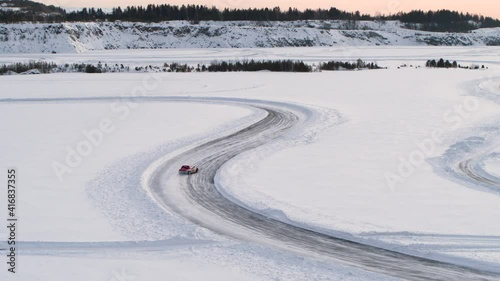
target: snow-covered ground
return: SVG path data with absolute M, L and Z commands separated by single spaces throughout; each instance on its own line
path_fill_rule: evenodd
M 498 119 L 498 106 L 480 98 L 478 107 L 462 116 L 454 110 L 468 103 L 467 94 L 460 85 L 465 81 L 487 77 L 487 73 L 429 70 L 418 70 L 383 71 L 358 73 L 322 74 L 301 83 L 286 82 L 290 88 L 284 86 L 277 77 L 273 77 L 274 85 L 270 92 L 284 91 L 286 98 L 303 103 L 313 103 L 338 109 L 348 121 L 343 125 L 322 134 L 318 141 L 308 146 L 289 148 L 285 150 L 272 146 L 235 158 L 220 174 L 220 186 L 238 200 L 264 213 L 273 214 L 288 220 L 303 222 L 316 229 L 353 234 L 360 239 L 380 239 L 402 245 L 408 245 L 406 249 L 421 251 L 427 254 L 442 253 L 460 256 L 473 256 L 479 261 L 499 261 L 500 227 L 487 221 L 500 219 L 499 200 L 498 194 L 480 192 L 452 182 L 436 173 L 431 165 L 418 159 L 422 153 L 426 159 L 439 156 L 461 135 L 457 132 L 463 129 L 476 136 L 483 133 L 473 128 L 479 123 Z M 441 142 L 433 141 L 431 137 L 436 128 L 444 131 Z M 388 182 L 388 174 L 400 177 Z M 456 128 L 458 122 L 449 118 L 460 120 L 460 126 Z M 451 236 L 454 246 L 449 246 Z M 414 168 L 406 168 L 406 162 Z M 269 151 L 276 151 L 271 157 Z
M 470 135 L 480 137 L 499 120 L 499 106 L 494 97 L 500 95 L 498 73 L 500 48 L 296 48 L 292 49 L 214 50 L 165 50 L 148 53 L 144 51 L 115 51 L 56 56 L 59 62 L 103 60 L 137 63 L 161 63 L 163 59 L 194 63 L 232 57 L 281 58 L 293 58 L 316 61 L 332 57 L 362 58 L 392 67 L 387 70 L 296 74 L 284 73 L 100 74 L 61 74 L 0 77 L 0 99 L 90 97 L 114 97 L 113 99 L 40 102 L 21 102 L 2 100 L 0 121 L 2 169 L 19 168 L 19 241 L 25 241 L 17 275 L 7 274 L 5 267 L 0 270 L 0 280 L 164 280 L 165 276 L 177 280 L 248 280 L 392 280 L 387 277 L 339 264 L 334 264 L 220 236 L 190 223 L 158 206 L 142 188 L 147 169 L 154 161 L 187 145 L 198 143 L 249 124 L 262 117 L 262 112 L 242 106 L 214 103 L 146 101 L 137 103 L 123 97 L 137 96 L 232 97 L 290 102 L 337 112 L 342 119 L 331 124 L 313 123 L 320 131 L 312 138 L 309 134 L 297 142 L 284 139 L 239 156 L 226 164 L 217 176 L 217 187 L 234 200 L 264 214 L 313 229 L 388 248 L 492 270 L 500 266 L 500 224 L 499 194 L 451 179 L 436 166 L 453 145 Z M 92 132 L 100 126 L 107 119 L 113 127 L 81 162 L 59 178 L 53 169 L 54 162 L 66 164 L 67 148 L 74 149 L 88 139 L 82 131 Z M 488 65 L 488 70 L 395 68 L 402 63 L 423 65 L 426 59 L 440 58 Z M 488 157 L 482 164 L 487 172 L 498 175 L 498 157 Z M 487 82 L 487 93 L 474 90 Z M 2 56 L 0 61 L 17 60 L 15 56 Z M 5 193 L 0 193 L 1 207 L 6 203 Z M 5 208 L 1 208 L 0 217 L 6 217 Z M 0 236 L 6 237 L 6 230 L 1 227 Z
M 166 49 L 144 50 L 114 50 L 96 51 L 77 54 L 23 54 L 9 53 L 0 55 L 0 64 L 5 64 L 40 60 L 55 63 L 61 66 L 65 64 L 82 63 L 117 65 L 123 64 L 132 68 L 136 66 L 161 66 L 166 63 L 184 63 L 195 66 L 199 64 L 209 64 L 214 61 L 271 60 L 283 59 L 300 60 L 312 64 L 334 60 L 341 61 L 355 61 L 360 58 L 366 62 L 377 62 L 380 66 L 396 68 L 403 65 L 412 66 L 424 66 L 427 60 L 444 58 L 445 60 L 456 61 L 463 66 L 484 65 L 490 68 L 496 68 L 500 65 L 498 58 L 500 47 L 426 47 L 410 46 L 406 47 L 384 46 L 377 47 L 320 47 L 298 48 L 287 47 L 281 48 L 198 49 Z
M 309 47 L 314 46 L 435 46 L 500 46 L 500 28 L 481 29 L 466 33 L 445 33 L 418 31 L 404 28 L 404 24 L 397 21 L 378 22 L 320 21 L 272 22 L 249 22 L 245 21 L 229 22 L 201 22 L 197 24 L 183 21 L 173 21 L 156 23 L 110 22 L 36 24 L 28 23 L 0 25 L 0 53 L 78 53 L 94 50 L 131 49 L 199 48 Z
M 494 154 L 487 158 L 484 162 L 484 166 L 486 171 L 490 174 L 500 177 L 500 156 L 498 153 L 494 153 Z

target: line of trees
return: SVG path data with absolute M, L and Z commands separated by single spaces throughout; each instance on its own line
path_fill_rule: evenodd
M 179 6 L 166 4 L 158 5 L 151 4 L 146 6 L 129 6 L 123 9 L 119 7 L 113 9 L 109 15 L 98 9 L 85 9 L 66 14 L 67 21 L 112 20 L 157 22 L 171 20 L 204 21 L 287 21 L 310 20 L 352 20 L 356 21 L 365 20 L 399 20 L 405 23 L 417 23 L 422 24 L 422 28 L 432 29 L 436 30 L 456 27 L 456 29 L 475 28 L 479 26 L 469 23 L 473 21 L 482 27 L 500 27 L 500 21 L 494 18 L 447 10 L 429 11 L 416 10 L 406 13 L 401 12 L 393 15 L 372 16 L 368 14 L 363 14 L 358 11 L 352 12 L 343 11 L 333 7 L 329 9 L 306 9 L 302 11 L 295 8 L 291 8 L 283 10 L 279 7 L 254 9 L 226 9 L 220 10 L 215 7 L 209 7 L 201 5 L 185 5 Z
M 426 67 L 435 68 L 453 68 L 472 69 L 476 70 L 478 69 L 482 69 L 489 68 L 484 65 L 480 66 L 476 64 L 474 64 L 470 66 L 463 66 L 457 63 L 457 61 L 450 62 L 449 60 L 445 60 L 442 58 L 438 60 L 432 59 L 434 60 L 428 60 L 426 63 Z
M 10 64 L 6 64 L 0 65 L 0 75 L 13 74 L 18 74 L 30 71 L 35 69 L 34 73 L 41 73 L 43 74 L 59 72 L 70 72 L 93 73 L 122 72 L 129 72 L 131 67 L 116 64 L 114 65 L 103 64 L 99 62 L 97 65 L 92 64 L 78 63 L 70 64 L 58 65 L 52 62 L 38 61 L 30 61 L 28 62 L 19 62 Z
M 331 61 L 329 62 L 320 64 L 320 69 L 323 70 L 346 70 L 365 69 L 380 69 L 382 68 L 375 63 L 371 62 L 372 63 L 367 63 L 360 59 L 356 60 L 358 61 L 352 63 L 348 62 Z
M 443 68 L 455 68 L 459 67 L 458 63 L 455 61 L 451 62 L 448 60 L 445 61 L 442 57 L 441 59 L 437 60 L 437 61 L 433 59 L 434 60 L 428 60 L 426 63 L 426 67 Z
M 0 65 L 0 75 L 4 75 L 10 72 L 19 73 L 27 72 L 27 71 L 36 69 L 41 73 L 50 73 L 53 69 L 58 68 L 56 64 L 51 62 L 37 61 L 29 61 L 31 62 L 20 63 L 6 64 Z
M 352 12 L 343 11 L 333 7 L 329 9 L 311 9 L 299 10 L 295 8 L 283 9 L 277 7 L 271 8 L 235 9 L 210 7 L 202 5 L 181 5 L 183 6 L 164 4 L 156 5 L 119 7 L 113 8 L 110 13 L 106 13 L 102 9 L 86 8 L 76 11 L 68 12 L 60 8 L 29 1 L 15 0 L 7 3 L 22 6 L 22 11 L 10 10 L 0 10 L 0 22 L 7 23 L 13 23 L 25 21 L 45 22 L 104 21 L 119 21 L 156 22 L 164 21 L 181 20 L 191 21 L 195 23 L 199 21 L 286 21 L 309 20 L 347 20 L 351 21 L 370 20 L 401 20 L 409 28 L 433 31 L 443 31 L 464 32 L 483 27 L 500 27 L 500 20 L 482 16 L 448 10 L 428 11 L 416 10 L 406 13 L 401 12 L 393 15 L 372 16 L 368 14 L 363 14 L 358 11 Z
M 251 72 L 260 71 L 283 72 L 311 72 L 321 70 L 344 70 L 367 69 L 382 69 L 376 63 L 367 63 L 359 59 L 355 62 L 340 62 L 332 61 L 316 66 L 307 64 L 302 61 L 284 60 L 264 60 L 260 61 L 254 60 L 239 61 L 231 62 L 223 61 L 219 62 L 215 61 L 207 65 L 203 65 L 191 66 L 187 64 L 172 63 L 161 66 L 156 66 L 150 65 L 131 68 L 122 64 L 104 64 L 100 62 L 96 65 L 82 63 L 66 64 L 59 66 L 53 62 L 35 61 L 0 65 L 0 75 L 22 73 L 31 70 L 38 70 L 33 73 L 79 72 L 84 73 L 100 73 L 129 72 L 133 71 L 138 72 Z
M 331 71 L 335 71 L 344 70 L 349 71 L 361 69 L 386 69 L 373 62 L 366 62 L 360 59 L 354 62 L 330 61 L 316 65 L 310 65 L 302 61 L 286 60 L 251 60 L 230 62 L 226 61 L 214 61 L 207 65 L 201 64 L 194 66 L 186 64 L 172 63 L 168 64 L 166 63 L 161 66 L 156 65 L 138 66 L 134 68 L 121 64 L 108 64 L 99 62 L 95 65 L 82 63 L 66 64 L 59 66 L 53 62 L 37 61 L 22 62 L 0 65 L 0 75 L 13 74 L 17 74 L 25 72 L 29 73 L 33 70 L 32 74 L 43 73 L 73 72 L 88 73 L 94 73 L 137 72 L 251 72 L 260 71 L 283 72 L 310 72 L 326 70 Z M 432 68 L 455 68 L 476 69 L 485 68 L 485 65 L 462 66 L 455 61 L 445 60 L 442 58 L 438 60 L 433 59 L 426 62 L 426 66 Z
M 265 70 L 273 72 L 312 72 L 312 67 L 306 64 L 302 61 L 282 60 L 274 60 L 261 61 L 249 60 L 251 61 L 235 62 L 212 62 L 207 68 L 205 65 L 201 66 L 201 71 L 216 72 L 231 72 L 246 71 L 250 72 L 261 71 Z
M 500 22 L 498 19 L 465 13 L 461 13 L 454 11 L 447 10 L 429 11 L 416 10 L 408 13 L 400 13 L 394 16 L 394 18 L 406 23 L 408 28 L 412 28 L 429 31 L 437 31 L 460 32 L 476 29 L 479 27 L 483 28 L 498 27 L 500 26 Z

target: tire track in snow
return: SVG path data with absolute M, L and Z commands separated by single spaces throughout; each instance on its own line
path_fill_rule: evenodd
M 496 190 L 500 190 L 500 182 L 493 176 L 491 176 L 484 171 L 483 169 L 479 168 L 476 159 L 467 159 L 461 162 L 460 162 L 458 166 L 461 171 L 466 175 L 477 182 L 485 184 L 491 186 Z M 481 171 L 482 172 L 478 172 L 478 170 Z

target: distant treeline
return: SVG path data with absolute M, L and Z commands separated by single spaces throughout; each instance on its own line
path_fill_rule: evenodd
M 165 4 L 157 5 L 118 7 L 113 9 L 110 13 L 106 13 L 102 9 L 86 8 L 77 11 L 69 12 L 53 6 L 46 6 L 42 9 L 39 3 L 16 0 L 11 2 L 5 2 L 15 4 L 24 3 L 23 11 L 4 10 L 0 11 L 0 22 L 7 23 L 13 23 L 25 21 L 42 22 L 107 21 L 119 21 L 153 22 L 183 20 L 195 23 L 201 21 L 287 21 L 310 20 L 343 20 L 356 21 L 365 20 L 369 21 L 376 20 L 399 20 L 407 24 L 407 27 L 411 28 L 434 31 L 446 31 L 463 32 L 483 27 L 500 27 L 500 20 L 482 16 L 462 13 L 448 10 L 430 11 L 426 12 L 419 10 L 391 15 L 372 16 L 368 14 L 363 14 L 358 11 L 354 12 L 343 11 L 336 8 L 324 9 L 310 9 L 300 10 L 292 8 L 282 10 L 278 7 L 273 8 L 247 9 L 221 9 L 200 5 L 184 5 L 180 6 Z M 28 3 L 34 3 L 31 7 Z
M 106 73 L 129 72 L 174 72 L 178 73 L 197 72 L 251 72 L 260 71 L 283 72 L 303 72 L 332 71 L 349 71 L 363 69 L 386 69 L 372 62 L 369 63 L 359 59 L 353 62 L 332 61 L 310 65 L 302 61 L 286 60 L 265 60 L 259 61 L 255 60 L 237 61 L 214 61 L 207 65 L 203 64 L 199 64 L 196 66 L 186 64 L 174 63 L 159 65 L 151 65 L 130 67 L 122 64 L 110 64 L 102 63 L 92 64 L 78 63 L 59 65 L 51 62 L 39 61 L 31 61 L 0 65 L 0 75 L 27 74 L 56 73 Z M 433 59 L 426 62 L 426 66 L 432 68 L 454 68 L 473 69 L 488 68 L 483 65 L 462 66 L 455 61 L 451 62 L 442 58 L 438 60 Z
M 204 65 L 199 70 L 203 71 L 214 72 L 226 72 L 249 71 L 247 72 L 263 71 L 265 70 L 273 72 L 312 72 L 312 67 L 308 65 L 301 61 L 283 60 L 278 60 L 274 61 L 270 60 L 264 61 L 259 61 L 249 60 L 251 61 L 237 62 L 212 62 L 208 67 Z
M 485 69 L 485 65 L 480 66 L 478 65 L 467 66 L 463 66 L 457 63 L 457 61 L 450 62 L 449 60 L 445 60 L 442 58 L 438 60 L 432 59 L 434 60 L 428 60 L 426 63 L 426 67 L 435 68 L 454 68 L 473 69 Z
M 320 64 L 320 69 L 323 70 L 345 70 L 366 69 L 382 69 L 375 63 L 367 63 L 363 61 L 359 58 L 355 63 L 346 62 L 332 61 L 325 63 Z
M 367 69 L 380 69 L 379 65 L 372 63 L 366 63 L 360 59 L 355 62 L 341 62 L 331 61 L 318 66 L 306 64 L 302 61 L 284 60 L 268 60 L 258 61 L 254 60 L 230 62 L 224 61 L 194 66 L 186 64 L 173 63 L 169 64 L 166 63 L 161 66 L 156 66 L 150 65 L 131 68 L 122 64 L 104 64 L 99 62 L 98 65 L 81 63 L 58 65 L 50 62 L 36 61 L 32 61 L 24 63 L 17 63 L 0 65 L 0 75 L 11 74 L 19 74 L 24 72 L 33 73 L 61 73 L 70 72 L 93 73 L 137 72 L 251 72 L 260 71 L 283 72 L 310 72 L 324 70 L 344 70 Z M 37 70 L 39 71 L 29 72 L 31 70 Z
M 441 59 L 437 60 L 429 60 L 426 62 L 426 66 L 428 67 L 441 68 L 456 68 L 458 67 L 458 63 L 455 61 L 451 62 L 448 60 L 445 61 L 442 57 Z
M 27 71 L 36 69 L 41 73 L 49 73 L 58 66 L 55 63 L 39 61 L 29 61 L 31 62 L 22 63 L 18 63 L 6 64 L 0 65 L 0 75 L 8 74 L 10 72 L 18 73 L 22 73 Z
M 334 20 L 369 20 L 373 18 L 367 14 L 362 14 L 358 11 L 354 12 L 347 12 L 335 8 L 314 10 L 308 9 L 302 11 L 295 8 L 290 8 L 286 10 L 282 10 L 278 7 L 273 8 L 233 9 L 226 8 L 221 10 L 215 7 L 211 7 L 200 5 L 184 5 L 180 6 L 165 4 L 160 5 L 134 6 L 129 6 L 123 9 L 119 7 L 113 9 L 110 14 L 103 14 L 97 9 L 86 9 L 66 14 L 67 20 L 114 20 L 155 22 L 173 20 L 200 21 L 288 21 L 329 19 Z
M 406 23 L 407 27 L 421 30 L 432 31 L 462 32 L 476 29 L 479 27 L 483 28 L 500 27 L 500 20 L 477 15 L 472 15 L 468 13 L 465 14 L 447 10 L 442 10 L 434 12 L 430 11 L 426 12 L 419 10 L 417 11 L 413 11 L 409 13 L 401 13 L 396 16 L 399 21 Z
M 28 62 L 22 62 L 7 64 L 0 65 L 0 75 L 7 75 L 27 73 L 32 74 L 45 74 L 50 73 L 71 72 L 94 73 L 119 72 L 127 72 L 131 69 L 129 67 L 125 67 L 123 64 L 119 65 L 118 64 L 112 65 L 103 64 L 99 63 L 97 65 L 81 63 L 79 64 L 65 64 L 60 66 L 55 63 L 51 62 L 39 61 L 30 61 Z M 33 72 L 29 72 L 33 70 Z

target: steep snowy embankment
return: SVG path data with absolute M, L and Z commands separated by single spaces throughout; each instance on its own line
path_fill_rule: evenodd
M 278 22 L 203 22 L 196 24 L 180 21 L 175 22 L 148 23 L 114 22 L 45 24 L 0 24 L 0 53 L 82 52 L 92 50 L 121 49 L 193 48 L 239 48 L 317 46 L 355 46 L 400 45 L 406 46 L 421 45 L 469 46 L 500 45 L 500 29 L 482 29 L 469 33 L 436 33 L 403 29 L 398 21 L 384 22 L 364 22 L 352 23 L 340 21 Z

